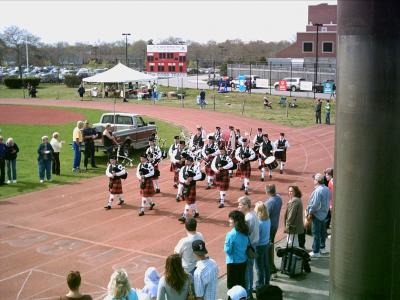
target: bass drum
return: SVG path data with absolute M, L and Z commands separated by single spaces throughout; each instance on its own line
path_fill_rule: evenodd
M 268 168 L 268 169 L 272 170 L 278 167 L 278 163 L 275 157 L 274 156 L 270 156 L 266 158 L 265 163 L 265 164 Z

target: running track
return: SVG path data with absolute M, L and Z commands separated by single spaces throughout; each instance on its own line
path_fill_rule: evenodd
M 110 212 L 103 209 L 107 196 L 107 179 L 103 176 L 61 186 L 55 186 L 48 189 L 7 199 L 0 202 L 0 289 L 1 299 L 52 299 L 66 292 L 65 276 L 69 270 L 80 270 L 83 278 L 82 291 L 90 294 L 96 299 L 103 299 L 110 275 L 115 267 L 124 267 L 129 272 L 133 286 L 141 288 L 143 284 L 143 274 L 148 266 L 155 266 L 162 272 L 166 256 L 171 253 L 178 240 L 185 235 L 184 227 L 177 222 L 184 205 L 175 201 L 175 191 L 172 187 L 169 164 L 166 160 L 161 167 L 161 193 L 155 197 L 156 209 L 139 218 L 136 213 L 139 205 L 138 187 L 132 171 L 124 187 L 128 204 L 122 208 L 115 207 Z M 116 111 L 138 113 L 186 127 L 191 132 L 197 124 L 202 124 L 208 133 L 218 125 L 225 129 L 230 125 L 240 128 L 242 132 L 255 132 L 257 127 L 262 127 L 274 141 L 284 131 L 291 147 L 288 151 L 288 159 L 285 172 L 282 176 L 275 170 L 272 180 L 259 182 L 259 172 L 253 162 L 253 168 L 250 195 L 253 202 L 266 199 L 264 188 L 266 183 L 274 182 L 286 205 L 287 199 L 287 185 L 292 184 L 298 185 L 303 193 L 303 203 L 307 202 L 312 186 L 311 175 L 333 165 L 334 141 L 334 126 L 323 125 L 300 129 L 283 127 L 268 122 L 215 112 L 136 104 L 116 103 Z M 235 178 L 231 182 L 231 188 L 227 195 L 227 206 L 223 209 L 217 209 L 217 190 L 205 190 L 205 181 L 198 184 L 198 203 L 200 214 L 198 229 L 205 237 L 210 256 L 218 261 L 221 276 L 225 273 L 223 246 L 224 238 L 227 231 L 227 215 L 236 205 L 236 199 L 241 196 L 239 180 Z M 113 111 L 113 103 L 85 102 L 56 100 L 0 99 L 0 104 L 12 104 L 92 108 Z M 278 239 L 283 238 L 283 232 L 278 232 Z

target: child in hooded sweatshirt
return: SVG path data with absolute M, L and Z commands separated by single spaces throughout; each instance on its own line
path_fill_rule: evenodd
M 145 273 L 144 280 L 145 285 L 142 290 L 141 293 L 146 295 L 150 297 L 152 300 L 156 300 L 159 281 L 161 276 L 155 267 L 149 267 L 146 271 Z

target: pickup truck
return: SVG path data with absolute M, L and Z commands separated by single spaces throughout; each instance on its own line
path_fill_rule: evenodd
M 93 124 L 93 128 L 97 131 L 98 137 L 95 141 L 95 147 L 97 150 L 104 147 L 103 142 L 102 134 L 107 123 L 111 124 L 113 136 L 115 136 L 118 142 L 118 144 L 122 146 L 121 150 L 123 154 L 128 154 L 131 149 L 141 149 L 147 147 L 149 138 L 156 133 L 157 129 L 155 124 L 152 122 L 146 123 L 140 115 L 132 113 L 106 113 L 101 116 L 99 123 Z

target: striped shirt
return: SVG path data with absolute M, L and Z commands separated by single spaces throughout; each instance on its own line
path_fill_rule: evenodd
M 203 297 L 203 300 L 216 300 L 217 296 L 218 272 L 219 272 L 218 267 L 214 259 L 209 258 L 205 258 L 207 259 L 197 261 L 196 267 L 193 278 L 194 284 L 194 288 L 196 297 Z

